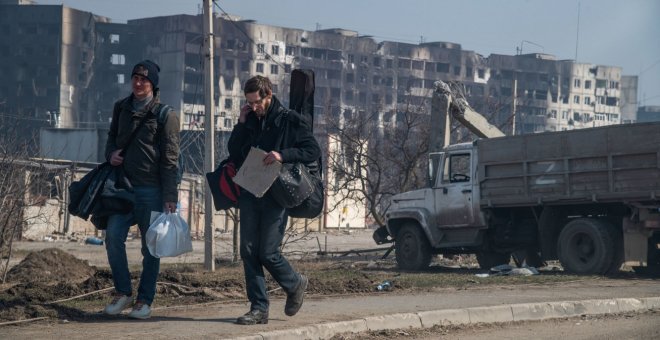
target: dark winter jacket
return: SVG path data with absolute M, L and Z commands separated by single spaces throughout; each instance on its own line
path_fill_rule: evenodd
M 240 167 L 252 147 L 256 147 L 267 152 L 276 151 L 281 154 L 283 163 L 293 163 L 297 162 L 308 163 L 316 161 L 320 156 L 320 148 L 311 131 L 308 120 L 297 112 L 284 108 L 276 97 L 272 95 L 272 100 L 265 117 L 259 118 L 253 113 L 248 114 L 245 123 L 236 123 L 228 142 L 228 150 L 231 159 Z M 283 124 L 283 120 L 286 115 L 287 124 Z M 266 120 L 262 128 L 262 119 Z M 281 141 L 280 145 L 276 144 Z
M 177 182 L 178 174 L 177 164 L 179 155 L 179 116 L 171 110 L 160 128 L 157 119 L 159 108 L 159 96 L 155 92 L 154 99 L 141 111 L 133 111 L 132 104 L 133 94 L 116 102 L 114 106 L 113 115 L 105 150 L 106 159 L 109 160 L 112 152 L 118 149 L 126 149 L 123 165 L 126 175 L 133 186 L 159 186 L 162 191 L 164 202 L 178 202 Z M 127 143 L 132 132 L 138 125 L 145 114 L 151 115 L 126 150 Z

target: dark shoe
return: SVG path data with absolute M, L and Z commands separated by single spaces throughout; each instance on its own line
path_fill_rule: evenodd
M 264 324 L 268 324 L 268 313 L 260 310 L 254 310 L 250 311 L 236 320 L 237 324 L 245 325 Z
M 285 305 L 285 314 L 288 316 L 294 316 L 300 309 L 303 303 L 304 295 L 306 289 L 308 285 L 308 278 L 301 274 L 300 277 L 300 282 L 296 290 L 292 293 L 288 294 Z

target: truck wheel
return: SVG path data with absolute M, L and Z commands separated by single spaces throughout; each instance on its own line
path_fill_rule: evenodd
M 566 271 L 578 274 L 594 274 L 598 275 L 605 274 L 611 265 L 616 252 L 609 223 L 603 221 L 587 218 L 581 218 L 569 222 L 562 230 L 558 238 L 557 250 L 560 262 Z
M 477 261 L 481 269 L 488 270 L 494 267 L 505 264 L 509 264 L 511 257 L 511 253 L 503 253 L 492 251 L 481 251 L 476 254 Z
M 399 269 L 406 270 L 413 270 L 413 271 L 425 269 L 429 266 L 431 259 L 431 247 L 426 237 L 421 229 L 416 224 L 406 224 L 401 227 L 396 236 L 395 243 L 395 249 L 396 259 Z

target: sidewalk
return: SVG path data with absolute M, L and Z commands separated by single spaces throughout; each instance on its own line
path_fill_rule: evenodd
M 308 297 L 299 315 L 292 317 L 285 316 L 283 312 L 284 301 L 280 299 L 272 301 L 269 325 L 242 326 L 234 324 L 234 320 L 248 310 L 248 305 L 240 303 L 200 305 L 196 306 L 155 308 L 153 317 L 146 321 L 136 321 L 121 317 L 104 320 L 95 319 L 88 322 L 77 322 L 49 324 L 38 323 L 16 327 L 2 327 L 3 338 L 20 339 L 63 338 L 69 339 L 110 338 L 121 338 L 141 336 L 158 339 L 225 338 L 260 339 L 283 339 L 328 338 L 338 333 L 371 329 L 426 327 L 441 323 L 497 322 L 540 319 L 588 314 L 612 313 L 660 308 L 660 286 L 655 280 L 603 280 L 584 282 L 580 281 L 551 285 L 525 285 L 462 290 L 450 289 L 428 293 L 411 295 L 401 294 L 396 291 L 379 293 L 374 295 L 320 298 Z

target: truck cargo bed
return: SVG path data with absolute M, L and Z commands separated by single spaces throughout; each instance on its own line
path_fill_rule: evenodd
M 656 201 L 660 195 L 660 123 L 638 123 L 568 131 L 534 134 L 478 140 L 476 144 L 478 151 L 478 172 L 481 206 L 488 207 L 525 206 L 544 204 L 558 204 Z

